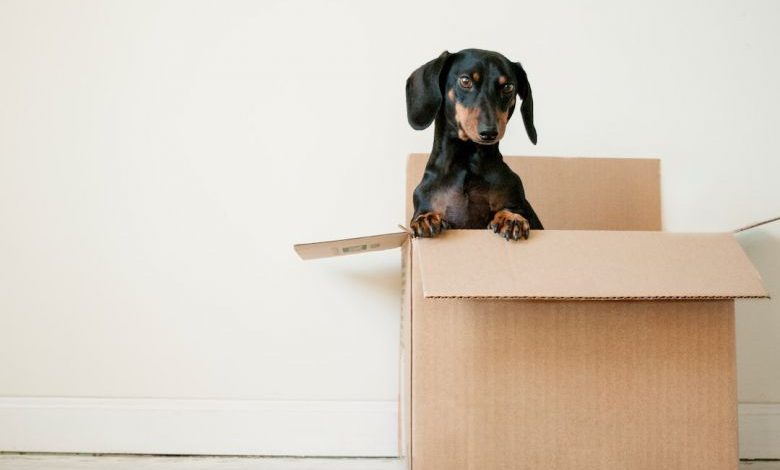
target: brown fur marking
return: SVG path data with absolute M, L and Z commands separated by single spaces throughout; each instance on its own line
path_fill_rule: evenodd
M 480 80 L 480 76 L 479 72 L 473 72 L 472 74 L 472 78 L 474 81 L 478 81 Z
M 427 212 L 418 215 L 410 224 L 410 228 L 415 236 L 422 236 L 424 237 L 435 236 L 446 228 L 441 214 L 436 212 Z
M 502 76 L 499 77 L 498 82 L 499 84 L 504 85 L 507 81 L 507 77 L 502 75 Z
M 479 141 L 478 124 L 480 112 L 480 108 L 470 108 L 463 106 L 460 102 L 455 102 L 455 116 L 459 129 L 458 135 L 461 140 L 468 140 Z
M 509 114 L 508 116 L 508 111 L 503 111 L 497 110 L 496 114 L 498 127 L 498 138 L 499 140 L 503 138 L 506 128 L 508 120 Z
M 447 97 L 448 97 L 450 101 L 455 102 L 455 94 L 454 89 L 450 88 L 448 92 L 447 93 Z
M 502 209 L 497 212 L 488 227 L 505 238 L 514 240 L 527 239 L 529 235 L 530 225 L 528 221 L 523 217 L 506 209 Z
M 464 195 L 463 191 L 454 186 L 453 186 L 436 191 L 431 198 L 431 207 L 434 211 L 442 214 L 446 217 L 448 208 L 452 207 L 462 212 L 464 210 L 467 203 L 467 199 Z

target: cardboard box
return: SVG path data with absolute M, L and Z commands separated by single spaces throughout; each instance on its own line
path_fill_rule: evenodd
M 434 239 L 410 239 L 406 232 L 295 246 L 304 259 L 401 247 L 404 263 L 402 416 L 400 430 L 402 452 L 412 470 L 501 469 L 731 469 L 737 469 L 737 411 L 735 361 L 734 298 L 767 298 L 760 277 L 731 234 L 685 234 L 661 232 L 659 161 L 654 159 L 506 158 L 507 163 L 522 176 L 528 196 L 548 230 L 533 232 L 527 241 L 508 242 L 486 230 L 454 230 Z M 411 155 L 407 168 L 407 216 L 411 216 L 410 194 L 421 177 L 428 155 Z

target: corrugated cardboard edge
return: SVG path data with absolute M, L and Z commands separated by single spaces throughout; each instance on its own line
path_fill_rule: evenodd
M 775 222 L 780 221 L 780 216 L 753 223 L 734 230 L 734 233 L 738 233 L 755 228 L 768 224 Z
M 699 234 L 644 231 L 594 231 L 548 230 L 532 233 L 529 240 L 514 243 L 505 241 L 488 231 L 454 230 L 445 234 L 441 240 L 416 240 L 425 298 L 534 300 L 712 300 L 769 297 L 760 275 L 731 233 L 707 233 Z
M 413 294 L 413 244 L 410 239 L 402 245 L 402 268 L 403 282 L 400 342 L 400 354 L 401 358 L 399 370 L 399 389 L 400 393 L 398 422 L 399 450 L 399 456 L 406 459 L 406 468 L 410 470 L 412 465 L 411 432 L 411 406 L 412 396 L 411 389 L 412 385 L 411 378 L 412 356 L 412 316 Z
M 306 260 L 359 254 L 371 251 L 382 251 L 401 247 L 408 239 L 410 235 L 404 231 L 375 235 L 308 243 L 296 244 L 292 247 L 302 260 Z

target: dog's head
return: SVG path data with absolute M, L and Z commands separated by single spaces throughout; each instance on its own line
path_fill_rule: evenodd
M 441 111 L 444 115 L 446 124 L 462 140 L 485 145 L 495 145 L 504 135 L 506 125 L 513 113 L 518 95 L 522 101 L 520 109 L 528 136 L 532 143 L 536 144 L 537 136 L 533 120 L 533 101 L 531 89 L 526 73 L 519 62 L 511 62 L 502 55 L 495 52 L 473 49 L 468 49 L 452 54 L 445 51 L 437 58 L 425 64 L 413 72 L 406 82 L 407 117 L 412 127 L 419 130 L 427 128 Z

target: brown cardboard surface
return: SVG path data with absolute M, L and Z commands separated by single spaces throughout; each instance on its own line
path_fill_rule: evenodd
M 542 299 L 640 299 L 753 298 L 768 297 L 759 275 L 731 233 L 690 234 L 686 233 L 603 231 L 535 231 L 526 241 L 508 242 L 488 230 L 452 230 L 434 239 L 418 239 L 414 241 L 420 264 L 424 296 L 430 297 L 513 298 Z
M 302 259 L 306 260 L 329 257 L 346 255 L 357 254 L 369 251 L 378 251 L 391 249 L 400 247 L 409 237 L 408 232 L 399 232 L 386 234 L 319 242 L 299 244 L 294 245 L 294 249 Z
M 581 470 L 734 470 L 737 464 L 737 423 L 733 301 L 682 301 L 556 302 L 450 299 L 425 299 L 418 290 L 414 297 L 412 363 L 411 469 L 417 470 L 536 469 Z
M 512 157 L 505 155 L 504 160 L 522 179 L 527 197 L 539 216 L 546 229 L 599 230 L 661 230 L 660 163 L 659 159 L 613 158 Z M 411 154 L 407 164 L 407 222 L 413 214 L 411 193 L 420 181 L 428 158 L 428 154 Z

